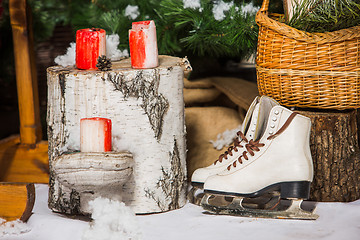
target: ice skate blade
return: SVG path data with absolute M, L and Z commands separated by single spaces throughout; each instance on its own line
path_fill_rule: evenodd
M 315 209 L 311 211 L 306 211 L 301 208 L 301 204 L 303 200 L 291 200 L 290 206 L 283 208 L 284 206 L 279 205 L 275 210 L 260 209 L 244 208 L 242 204 L 244 198 L 234 197 L 232 201 L 229 205 L 225 206 L 219 206 L 213 205 L 209 203 L 209 199 L 213 197 L 213 195 L 205 193 L 205 194 L 201 201 L 201 205 L 205 211 L 213 214 L 238 216 L 260 218 L 288 219 L 311 220 L 316 220 L 318 217 L 318 215 L 314 213 Z
M 201 200 L 204 195 L 203 189 L 197 186 L 192 186 L 187 195 L 187 199 L 188 199 L 190 203 L 200 206 Z

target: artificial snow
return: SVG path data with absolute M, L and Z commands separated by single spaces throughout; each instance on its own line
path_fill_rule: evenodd
M 127 49 L 126 49 L 122 51 L 118 49 L 118 46 L 120 42 L 120 38 L 118 34 L 113 34 L 109 35 L 106 35 L 106 56 L 112 60 L 110 61 L 118 61 L 122 58 L 127 57 L 129 57 L 129 54 Z
M 234 216 L 225 216 L 204 214 L 202 207 L 187 203 L 183 208 L 159 214 L 149 214 L 136 216 L 144 240 L 177 240 L 194 239 L 198 240 L 233 239 L 256 240 L 263 239 L 290 240 L 332 240 L 347 239 L 345 240 L 359 239 L 360 233 L 360 200 L 348 203 L 322 202 L 317 204 L 316 213 L 320 216 L 316 221 L 298 220 L 269 219 L 238 217 Z M 35 184 L 36 199 L 32 215 L 27 223 L 32 230 L 29 232 L 18 235 L 8 235 L 0 239 L 13 240 L 63 240 L 67 239 L 76 240 L 80 240 L 85 229 L 88 229 L 88 222 L 64 215 L 54 213 L 49 210 L 47 206 L 48 192 L 48 186 L 44 184 Z
M 91 217 L 94 221 L 90 225 L 85 231 L 82 240 L 106 240 L 129 239 L 135 240 L 143 238 L 139 229 L 138 223 L 134 212 L 122 202 L 110 200 L 105 198 L 97 198 L 94 200 L 89 202 L 89 205 L 92 212 Z
M 28 225 L 23 222 L 19 220 L 17 220 L 6 222 L 4 219 L 0 218 L 0 238 L 7 236 L 14 235 L 19 235 L 31 231 L 31 229 Z
M 217 1 L 214 3 L 212 11 L 216 20 L 220 21 L 224 20 L 226 16 L 225 13 L 225 12 L 230 10 L 230 8 L 235 4 L 232 2 L 225 2 L 221 0 L 219 1 Z
M 64 67 L 69 66 L 75 65 L 76 51 L 76 43 L 72 42 L 71 44 L 70 42 L 70 47 L 68 47 L 67 52 L 63 55 L 57 56 L 54 60 L 55 63 Z
M 224 147 L 229 146 L 237 136 L 236 133 L 241 130 L 242 125 L 240 125 L 234 129 L 228 130 L 228 129 L 223 132 L 224 133 L 219 133 L 216 140 L 210 140 L 210 141 L 215 149 L 220 150 Z
M 184 9 L 186 8 L 190 8 L 195 10 L 198 9 L 199 9 L 200 13 L 202 10 L 201 5 L 201 1 L 199 0 L 183 0 Z
M 244 4 L 241 9 L 241 13 L 244 15 L 251 15 L 256 14 L 259 10 L 260 8 L 256 6 L 253 5 L 253 2 L 249 2 L 251 3 Z
M 106 35 L 106 56 L 109 58 L 113 61 L 117 61 L 124 57 L 129 57 L 129 54 L 127 49 L 126 49 L 122 51 L 118 49 L 118 46 L 120 42 L 120 37 L 116 34 L 109 34 L 111 35 Z M 54 61 L 55 63 L 64 67 L 71 66 L 75 65 L 76 53 L 76 43 L 72 42 L 67 50 L 66 54 L 62 55 L 56 57 Z
M 139 8 L 138 6 L 128 5 L 125 9 L 125 13 L 124 15 L 130 19 L 134 20 L 140 15 Z

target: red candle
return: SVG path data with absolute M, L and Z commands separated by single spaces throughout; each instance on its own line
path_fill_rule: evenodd
M 97 69 L 96 65 L 99 56 L 106 55 L 106 34 L 105 30 L 97 28 L 89 28 L 85 29 L 81 29 L 76 32 L 76 65 L 78 69 Z
M 153 68 L 158 66 L 158 52 L 156 34 L 156 27 L 154 21 L 149 21 L 132 22 L 132 29 L 129 30 L 129 40 L 131 61 L 132 67 L 141 69 L 148 68 Z
M 80 148 L 81 152 L 106 152 L 111 151 L 112 146 L 111 141 L 111 130 L 112 124 L 110 119 L 97 117 L 91 118 L 82 118 L 80 121 Z

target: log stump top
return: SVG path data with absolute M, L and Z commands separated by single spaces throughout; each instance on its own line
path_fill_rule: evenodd
M 164 55 L 160 55 L 159 58 L 159 66 L 154 69 L 160 68 L 171 69 L 175 66 L 179 66 L 183 68 L 185 74 L 191 71 L 192 69 L 189 62 L 187 58 L 181 58 Z M 71 72 L 77 74 L 94 74 L 94 72 L 98 72 L 100 73 L 103 71 L 97 70 L 84 70 L 78 69 L 74 66 L 69 66 L 65 67 L 61 66 L 52 66 L 47 69 L 47 73 L 52 72 L 57 73 L 60 71 Z M 126 58 L 119 61 L 116 61 L 112 62 L 112 67 L 110 71 L 113 72 L 117 72 L 133 70 L 138 71 L 145 70 L 147 69 L 133 69 L 131 66 L 131 60 L 130 58 Z

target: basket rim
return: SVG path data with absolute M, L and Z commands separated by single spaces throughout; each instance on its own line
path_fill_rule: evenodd
M 351 71 L 342 71 L 322 70 L 306 70 L 308 69 L 300 70 L 296 69 L 278 68 L 271 68 L 263 67 L 260 65 L 256 64 L 256 69 L 257 71 L 266 72 L 270 72 L 274 74 L 280 74 L 278 75 L 285 74 L 293 75 L 310 76 L 334 76 L 332 77 L 340 76 L 344 76 L 359 77 L 360 79 L 360 68 L 359 70 Z
M 360 26 L 356 26 L 348 28 L 330 32 L 320 33 L 316 32 L 312 33 L 296 29 L 286 24 L 273 19 L 268 16 L 268 8 L 269 0 L 264 0 L 262 6 L 256 15 L 255 19 L 259 27 L 266 27 L 280 34 L 298 41 L 302 41 L 312 43 L 326 43 L 339 42 L 347 40 L 355 39 L 356 38 L 360 38 Z

